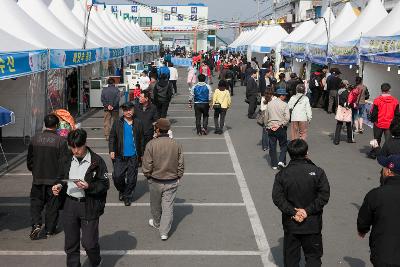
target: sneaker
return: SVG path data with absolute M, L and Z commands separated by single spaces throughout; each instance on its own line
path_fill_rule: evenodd
M 42 226 L 40 225 L 35 225 L 31 227 L 33 228 L 32 229 L 31 232 L 29 236 L 31 240 L 36 240 L 40 239 L 40 235 L 42 228 Z
M 149 222 L 148 222 L 150 226 L 158 230 L 160 228 L 156 226 L 154 222 L 154 219 L 149 219 Z
M 283 162 L 279 162 L 278 164 L 278 168 L 280 168 L 281 169 L 286 167 L 286 166 Z
M 131 206 L 131 201 L 128 199 L 127 198 L 124 202 L 124 205 L 127 206 Z
M 168 239 L 168 235 L 161 235 L 161 239 L 162 241 L 166 241 Z
M 278 170 L 278 167 L 272 167 L 273 170 Z
M 202 129 L 201 131 L 203 135 L 207 135 L 208 133 L 207 134 L 207 129 L 203 128 Z

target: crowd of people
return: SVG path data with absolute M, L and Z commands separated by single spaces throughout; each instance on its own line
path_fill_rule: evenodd
M 223 134 L 227 112 L 232 106 L 232 97 L 237 83 L 245 87 L 245 100 L 248 104 L 247 119 L 255 119 L 262 128 L 261 141 L 262 149 L 269 152 L 271 168 L 277 170 L 272 193 L 273 202 L 281 210 L 284 235 L 284 265 L 288 267 L 299 266 L 302 247 L 307 266 L 321 266 L 323 253 L 322 236 L 322 219 L 323 209 L 330 199 L 330 186 L 324 170 L 313 163 L 308 156 L 308 130 L 314 108 L 325 108 L 328 113 L 335 113 L 336 127 L 333 144 L 339 145 L 344 122 L 347 130 L 347 142 L 354 143 L 354 133 L 364 133 L 363 116 L 369 93 L 361 78 L 356 76 L 354 85 L 340 78 L 340 69 L 324 67 L 312 73 L 309 80 L 305 81 L 302 74 L 291 73 L 288 79 L 285 72 L 276 71 L 273 57 L 266 55 L 261 65 L 253 57 L 249 62 L 244 55 L 212 51 L 193 55 L 193 65 L 188 68 L 187 83 L 190 95 L 188 105 L 194 109 L 196 135 L 209 135 L 208 123 L 210 110 L 214 110 L 214 134 Z M 139 166 L 149 183 L 151 217 L 148 222 L 150 226 L 158 230 L 161 240 L 167 240 L 173 219 L 173 208 L 178 186 L 184 172 L 184 161 L 182 148 L 173 138 L 170 121 L 166 119 L 170 103 L 177 92 L 178 70 L 166 59 L 162 67 L 150 69 L 142 73 L 139 81 L 140 89 L 129 102 L 119 105 L 120 94 L 112 79 L 108 79 L 108 87 L 102 91 L 101 99 L 104 107 L 104 135 L 108 143 L 110 156 L 113 163 L 112 179 L 120 200 L 128 207 L 133 202 Z M 57 131 L 61 119 L 55 114 L 48 114 L 44 120 L 45 130 L 33 138 L 28 151 L 27 164 L 33 175 L 31 194 L 31 206 L 32 228 L 29 238 L 36 240 L 57 234 L 59 209 L 64 208 L 65 251 L 67 255 L 67 266 L 80 266 L 80 240 L 93 267 L 101 263 L 99 240 L 99 218 L 103 213 L 110 184 L 107 167 L 103 159 L 87 146 L 87 133 L 82 129 L 71 129 L 67 135 L 61 136 Z M 391 85 L 384 83 L 381 87 L 382 94 L 373 101 L 372 109 L 368 113 L 373 126 L 374 139 L 368 157 L 377 158 L 382 168 L 381 187 L 372 190 L 366 196 L 358 214 L 357 227 L 359 235 L 363 237 L 370 231 L 371 262 L 376 266 L 400 266 L 400 236 L 396 225 L 400 212 L 397 204 L 400 200 L 400 117 L 398 100 L 390 94 Z M 218 82 L 216 90 L 212 89 L 214 71 L 218 72 Z M 44 226 L 41 214 L 45 208 L 46 212 Z M 385 135 L 385 144 L 381 145 L 381 135 Z M 286 134 L 290 124 L 290 140 Z M 291 159 L 287 165 L 287 152 Z

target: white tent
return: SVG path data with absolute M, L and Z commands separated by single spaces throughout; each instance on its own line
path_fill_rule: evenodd
M 53 0 L 47 8 L 70 30 L 76 34 L 81 38 L 83 38 L 83 30 L 84 26 L 80 19 L 74 16 L 71 10 L 69 9 L 64 0 Z M 93 32 L 93 27 L 89 27 L 88 36 L 88 40 L 102 47 L 112 47 L 111 43 L 105 39 L 102 38 L 98 35 Z
M 229 45 L 227 46 L 230 48 L 235 48 L 237 47 L 236 44 L 237 43 L 239 42 L 248 35 L 249 31 L 242 31 L 238 37 Z
M 318 37 L 323 34 L 326 34 L 327 28 L 332 27 L 332 25 L 335 21 L 335 17 L 330 8 L 328 7 L 325 11 L 324 15 L 312 29 L 312 30 L 309 35 L 307 35 L 297 41 L 296 43 L 304 43 L 308 44 L 309 43 Z
M 236 49 L 249 38 L 253 35 L 256 30 L 257 29 L 253 29 L 245 31 L 240 40 L 239 39 L 237 40 L 233 43 L 230 45 L 234 45 L 232 47 L 236 48 Z
M 112 16 L 109 12 L 100 7 L 98 7 L 97 12 L 104 23 L 112 33 L 112 34 L 120 40 L 127 46 L 132 45 L 132 41 L 127 38 L 123 32 L 120 29 L 116 18 Z
M 2 12 L 2 23 L 0 23 L 0 29 L 26 42 L 31 43 L 37 46 L 42 48 L 65 49 L 74 49 L 74 44 L 61 39 L 49 32 L 30 17 L 27 13 L 22 10 L 14 0 L 1 0 L 0 5 Z
M 115 38 L 115 37 L 108 33 L 106 28 L 96 12 L 91 12 L 90 20 L 89 25 L 89 30 L 93 32 L 100 37 L 105 40 L 112 44 L 109 46 L 114 48 L 119 47 L 124 47 L 124 44 Z M 85 13 L 84 8 L 80 2 L 75 1 L 73 7 L 72 12 L 77 19 L 83 24 L 84 22 L 85 17 Z M 95 7 L 91 10 L 95 9 Z
M 272 49 L 276 49 L 277 46 L 281 41 L 282 40 L 288 36 L 288 33 L 279 25 L 274 25 L 270 26 L 266 26 L 265 29 L 260 36 L 256 39 L 250 44 L 250 48 L 252 52 L 263 53 L 269 53 Z
M 315 26 L 315 24 L 314 22 L 310 20 L 311 21 L 306 21 L 302 23 L 296 28 L 285 38 L 281 41 L 285 43 L 296 42 L 308 35 L 309 35 Z
M 0 52 L 11 52 L 24 51 L 35 50 L 39 50 L 40 48 L 34 45 L 17 38 L 0 29 L 1 42 L 0 43 Z
M 355 21 L 343 32 L 331 40 L 330 44 L 330 48 L 329 55 L 332 59 L 334 63 L 343 64 L 356 64 L 358 60 L 357 55 L 358 51 L 353 48 L 358 46 L 361 36 L 368 31 L 388 15 L 383 5 L 380 0 L 370 0 L 366 7 Z M 345 60 L 339 58 L 342 56 L 349 57 L 349 51 L 353 49 L 352 57 Z
M 249 47 L 254 41 L 258 39 L 258 37 L 263 35 L 267 28 L 268 27 L 260 26 L 253 31 L 251 35 L 238 45 L 239 50 L 244 51 L 248 51 L 250 50 Z
M 376 52 L 386 56 L 385 57 L 385 64 L 392 65 L 396 62 L 396 66 L 390 66 L 379 64 L 369 63 L 364 63 L 364 74 L 363 72 L 364 82 L 370 90 L 371 96 L 372 98 L 380 94 L 380 85 L 385 82 L 391 84 L 393 89 L 392 94 L 399 99 L 400 95 L 400 91 L 396 89 L 400 83 L 400 76 L 398 73 L 398 57 L 392 57 L 396 54 L 400 53 L 398 46 L 392 44 L 398 44 L 398 37 L 400 34 L 400 1 L 388 15 L 362 37 L 367 39 L 361 42 L 362 47 L 364 42 L 369 45 L 371 39 L 379 40 L 382 43 L 391 44 L 381 48 Z M 383 53 L 383 49 L 393 54 L 391 54 Z M 384 63 L 384 62 L 376 62 L 379 63 Z
M 351 5 L 350 2 L 347 2 L 342 9 L 335 20 L 332 24 L 329 30 L 330 39 L 334 38 L 343 32 L 347 31 L 348 28 L 357 18 L 356 14 L 355 14 Z M 326 33 L 324 32 L 312 40 L 309 43 L 321 45 L 326 45 L 328 41 Z
M 82 48 L 83 40 L 79 36 L 72 32 L 67 28 L 52 14 L 44 3 L 40 0 L 19 0 L 18 5 L 34 20 L 43 27 L 45 27 L 48 31 L 67 42 L 74 44 L 75 48 Z M 89 48 L 95 48 L 100 46 L 88 41 L 86 46 Z
M 141 36 L 143 41 L 144 42 L 150 45 L 154 45 L 157 43 L 153 41 L 145 34 L 137 23 L 131 23 L 131 24 L 135 30 L 137 33 L 138 31 L 139 36 Z

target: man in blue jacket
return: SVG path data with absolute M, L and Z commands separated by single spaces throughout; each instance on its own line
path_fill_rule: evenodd
M 210 104 L 212 100 L 212 90 L 209 85 L 205 83 L 207 77 L 201 73 L 198 77 L 198 82 L 195 86 L 191 88 L 191 96 L 189 102 L 189 107 L 191 108 L 194 102 L 194 106 L 196 121 L 196 125 L 197 133 L 199 136 L 203 135 L 207 135 L 207 130 L 209 114 Z M 203 117 L 203 127 L 201 127 L 201 117 Z
M 168 62 L 166 61 L 164 61 L 164 66 L 160 67 L 158 70 L 158 77 L 161 77 L 163 75 L 167 76 L 167 80 L 169 80 L 170 76 L 170 71 L 168 66 Z

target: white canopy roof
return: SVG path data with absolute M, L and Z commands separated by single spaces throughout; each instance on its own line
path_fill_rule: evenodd
M 26 13 L 20 8 L 14 0 L 0 0 L 0 6 L 2 13 L 2 23 L 0 23 L 0 29 L 10 34 L 17 38 L 41 48 L 66 49 L 73 49 L 75 45 L 67 41 L 61 39 L 49 32 L 35 21 Z
M 142 41 L 143 39 L 144 44 L 155 45 L 157 45 L 157 43 L 151 40 L 142 30 L 138 24 L 130 22 L 131 27 L 133 27 L 133 29 L 140 35 L 138 36 L 142 36 Z
M 70 9 L 69 9 L 64 0 L 52 0 L 48 8 L 64 25 L 66 27 L 77 35 L 81 38 L 83 38 L 83 23 L 76 17 L 74 15 Z M 96 44 L 101 47 L 110 47 L 111 43 L 100 37 L 94 33 L 92 27 L 89 26 L 88 39 L 92 42 Z
M 262 35 L 257 36 L 255 40 L 251 42 L 251 50 L 254 52 L 264 52 L 263 50 L 267 49 L 268 50 L 275 48 L 282 40 L 288 36 L 288 33 L 279 25 L 270 25 L 272 26 L 267 26 L 263 27 L 264 29 L 261 34 Z
M 316 38 L 322 34 L 326 34 L 326 27 L 325 20 L 326 22 L 326 23 L 331 25 L 335 22 L 335 18 L 330 8 L 328 7 L 325 11 L 323 18 L 321 18 L 317 24 L 312 28 L 312 30 L 309 35 L 307 35 L 295 42 L 298 43 L 309 43 Z
M 285 38 L 284 37 L 283 42 L 296 42 L 308 35 L 309 35 L 315 26 L 315 24 L 314 22 L 310 20 L 311 21 L 306 21 L 302 23 L 292 32 Z
M 107 32 L 107 28 L 104 24 L 103 22 L 98 16 L 97 12 L 91 12 L 89 27 L 89 30 L 93 31 L 94 33 L 103 39 L 108 41 L 108 42 L 112 45 L 108 47 L 124 47 L 125 45 L 116 38 Z M 72 12 L 79 21 L 83 24 L 85 15 L 84 8 L 80 2 L 75 1 L 74 4 L 74 8 L 73 6 Z M 95 7 L 93 7 L 92 11 L 95 11 Z
M 18 5 L 34 20 L 43 27 L 61 39 L 70 43 L 74 44 L 75 48 L 82 48 L 83 39 L 71 31 L 67 28 L 52 14 L 44 3 L 40 0 L 19 0 Z M 100 46 L 96 45 L 89 41 L 87 44 L 87 48 L 93 48 Z
M 361 35 L 368 31 L 378 23 L 385 17 L 388 15 L 383 5 L 380 0 L 370 0 L 368 4 L 357 19 L 343 32 L 336 37 L 332 39 L 332 43 L 343 43 L 352 41 L 357 40 L 361 37 Z
M 3 52 L 11 52 L 24 51 L 35 50 L 39 50 L 40 48 L 36 46 L 17 38 L 0 29 L 1 42 L 0 43 L 0 51 Z
M 339 14 L 330 28 L 330 39 L 332 39 L 339 35 L 341 33 L 347 30 L 347 29 L 357 18 L 350 3 L 351 2 L 347 2 L 340 12 Z M 315 44 L 322 45 L 326 45 L 328 41 L 327 38 L 326 32 L 324 32 L 310 42 L 310 43 Z
M 132 45 L 132 43 L 129 39 L 124 36 L 124 34 L 119 28 L 115 17 L 111 17 L 111 14 L 110 14 L 105 10 L 102 7 L 98 6 L 97 12 L 100 17 L 103 21 L 110 33 L 119 40 L 126 46 Z
M 236 40 L 229 45 L 229 47 L 236 48 L 238 43 L 242 42 L 245 39 L 250 35 L 248 34 L 251 34 L 255 29 L 251 30 L 249 30 L 241 32 L 241 33 Z
M 400 2 L 398 2 L 396 6 L 394 8 L 389 14 L 370 30 L 364 34 L 362 35 L 365 36 L 371 37 L 380 36 L 389 36 L 400 35 Z

